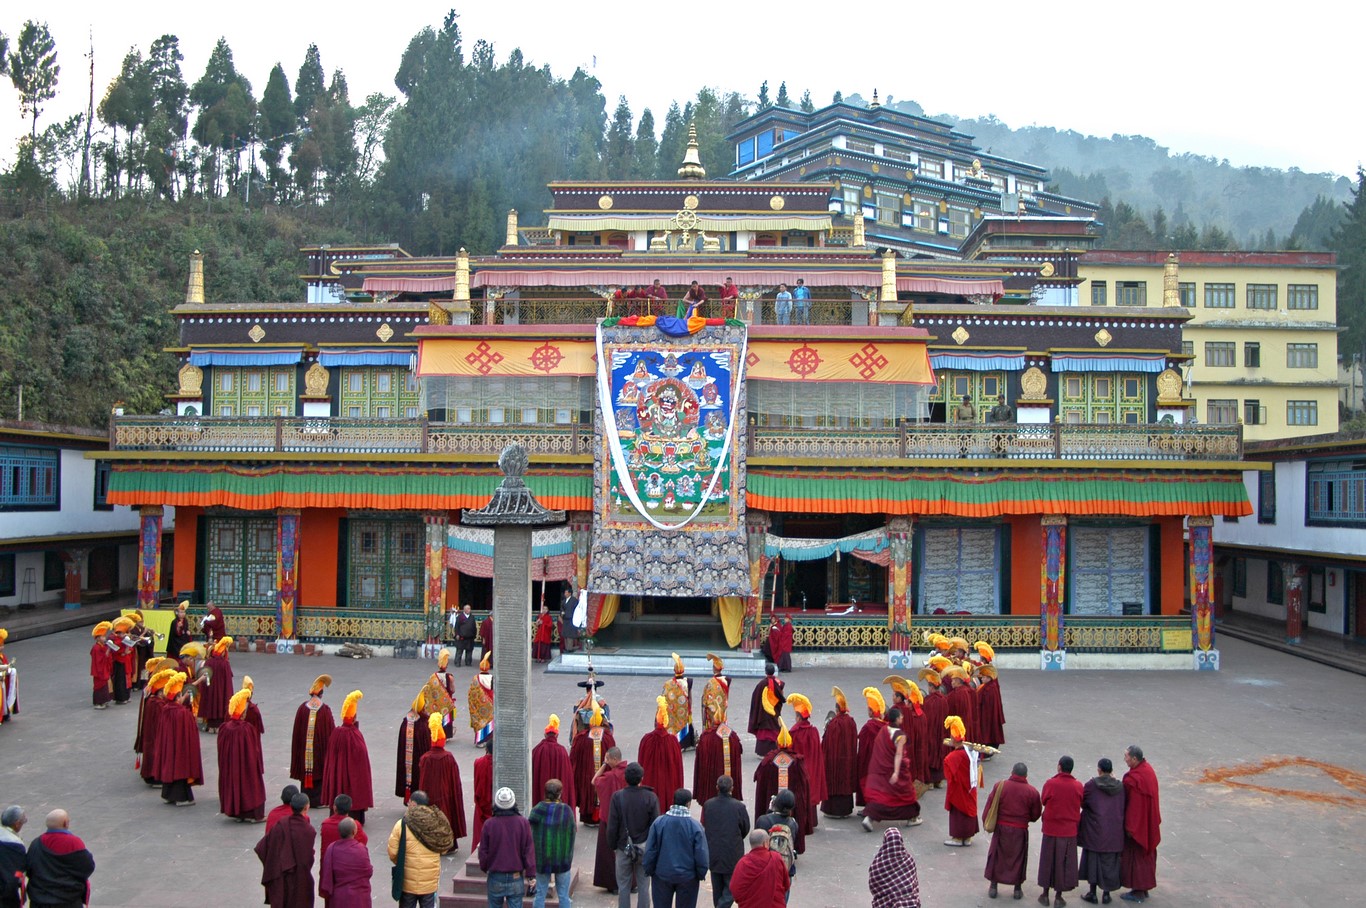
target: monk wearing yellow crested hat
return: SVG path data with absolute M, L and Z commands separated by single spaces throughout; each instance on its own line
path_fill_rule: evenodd
M 95 709 L 106 709 L 113 698 L 113 677 L 114 665 L 113 652 L 107 644 L 107 639 L 112 630 L 110 621 L 101 621 L 92 630 L 93 643 L 91 649 L 91 659 L 90 670 L 93 692 L 93 704 Z

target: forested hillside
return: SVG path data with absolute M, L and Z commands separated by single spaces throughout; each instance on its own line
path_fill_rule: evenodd
M 93 113 L 53 122 L 45 114 L 62 76 L 61 55 L 79 61 L 80 49 L 57 48 L 45 25 L 31 20 L 8 37 L 0 20 L 0 70 L 17 90 L 26 127 L 11 168 L 0 174 L 0 273 L 10 291 L 0 311 L 0 417 L 13 418 L 22 384 L 27 418 L 98 426 L 117 398 L 144 412 L 160 410 L 173 380 L 173 358 L 160 351 L 176 342 L 168 309 L 183 298 L 187 256 L 195 247 L 205 251 L 211 300 L 298 300 L 298 246 L 328 242 L 397 242 L 412 254 L 488 253 L 501 243 L 505 211 L 517 207 L 525 224 L 536 224 L 549 201 L 546 182 L 579 179 L 672 179 L 684 154 L 689 122 L 697 127 L 702 163 L 713 178 L 725 177 L 733 158 L 724 136 L 743 118 L 770 105 L 812 110 L 828 101 L 763 83 L 751 98 L 734 86 L 702 88 L 664 111 L 634 110 L 625 96 L 610 104 L 597 80 L 580 69 L 566 77 L 479 39 L 468 45 L 453 11 L 438 24 L 419 31 L 393 65 L 395 94 L 351 99 L 344 70 L 325 68 L 323 48 L 310 46 L 296 72 L 278 64 L 258 87 L 236 67 L 227 41 L 218 41 L 202 74 L 185 74 L 179 39 L 165 33 L 128 52 L 113 83 L 96 87 Z M 1366 214 L 1345 178 L 1241 167 L 1197 156 L 1174 154 L 1143 137 L 1094 138 L 1040 127 L 1015 130 L 991 118 L 956 122 L 990 152 L 1048 167 L 1059 192 L 1100 202 L 1105 245 L 1122 248 L 1333 248 L 1353 275 L 1339 299 L 1346 349 L 1366 347 L 1358 276 Z M 893 105 L 923 115 L 913 101 Z

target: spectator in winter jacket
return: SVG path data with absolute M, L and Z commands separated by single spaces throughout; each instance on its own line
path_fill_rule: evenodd
M 91 890 L 89 881 L 95 869 L 94 859 L 82 840 L 70 832 L 68 811 L 57 809 L 49 813 L 46 819 L 46 832 L 30 844 L 27 855 L 29 904 L 35 908 L 46 906 L 77 906 L 89 904 Z
M 690 815 L 691 793 L 687 788 L 678 788 L 675 793 L 672 807 L 652 823 L 647 839 L 644 858 L 644 869 L 647 876 L 652 878 L 652 891 L 655 908 L 672 905 L 678 908 L 695 908 L 700 881 L 706 877 L 710 864 L 706 837 L 701 825 Z

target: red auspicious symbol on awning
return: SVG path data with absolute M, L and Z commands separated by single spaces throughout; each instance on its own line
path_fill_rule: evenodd
M 558 347 L 545 342 L 533 351 L 530 357 L 530 361 L 534 369 L 549 374 L 558 367 L 565 357 Z
M 504 355 L 493 350 L 486 341 L 481 341 L 475 349 L 465 357 L 466 361 L 476 368 L 482 374 L 486 375 L 493 369 L 491 368 L 504 360 Z
M 746 362 L 747 366 L 751 368 L 757 364 L 760 360 L 759 356 L 751 350 L 747 353 Z
M 859 372 L 864 379 L 870 379 L 889 364 L 889 360 L 879 352 L 877 346 L 870 341 L 856 354 L 850 357 L 849 361 Z
M 800 377 L 804 378 L 818 370 L 821 363 L 821 359 L 817 350 L 804 343 L 801 347 L 794 348 L 786 362 L 792 372 Z

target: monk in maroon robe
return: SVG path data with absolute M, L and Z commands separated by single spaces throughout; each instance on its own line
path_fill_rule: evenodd
M 873 741 L 867 773 L 863 781 L 863 793 L 867 802 L 862 823 L 864 830 L 872 832 L 872 821 L 910 821 L 909 825 L 920 825 L 920 810 L 911 769 L 910 743 L 901 726 L 901 713 L 894 708 L 888 711 L 886 729 Z
M 473 766 L 473 805 L 474 813 L 472 825 L 471 853 L 475 853 L 479 844 L 482 827 L 485 821 L 492 817 L 493 809 L 493 769 L 492 742 L 491 737 L 485 744 L 485 754 L 477 759 Z
M 342 710 L 342 723 L 330 738 L 322 783 L 322 798 L 329 803 L 339 794 L 349 794 L 353 800 L 352 816 L 363 824 L 365 811 L 374 806 L 371 766 L 366 743 L 357 721 L 356 712 L 357 703 L 364 695 L 359 691 L 352 691 L 345 699 Z
M 969 677 L 965 669 L 955 666 L 944 671 L 941 676 L 951 685 L 946 702 L 951 715 L 960 716 L 965 726 L 967 739 L 971 741 L 977 730 L 976 715 L 976 693 L 970 685 Z
M 603 763 L 593 781 L 593 786 L 599 802 L 602 806 L 597 838 L 592 882 L 594 886 L 616 892 L 615 852 L 607 839 L 607 833 L 612 795 L 626 786 L 625 773 L 627 766 L 618 748 L 614 747 L 606 752 Z
M 365 842 L 360 836 L 362 828 L 350 819 L 349 824 L 344 830 L 353 834 L 338 838 L 333 849 L 322 849 L 317 893 L 325 899 L 326 908 L 369 908 L 372 904 L 371 882 L 373 869 Z
M 395 795 L 403 799 L 404 805 L 408 803 L 412 791 L 421 789 L 419 782 L 419 763 L 431 745 L 430 725 L 423 713 L 423 697 L 420 693 L 399 725 L 397 745 Z
M 575 736 L 570 751 L 570 762 L 580 819 L 583 823 L 591 825 L 599 823 L 605 805 L 600 805 L 593 782 L 607 752 L 616 746 L 612 730 L 606 725 L 603 711 L 595 704 L 587 728 L 581 728 Z
M 298 781 L 301 791 L 308 795 L 311 807 L 323 806 L 322 783 L 331 736 L 335 728 L 335 721 L 330 707 L 322 701 L 323 690 L 333 682 L 329 675 L 324 674 L 315 679 L 310 689 L 310 697 L 297 708 L 292 732 L 291 747 L 290 777 Z
M 550 616 L 547 607 L 542 605 L 535 621 L 532 643 L 532 657 L 534 662 L 545 663 L 550 661 L 553 636 L 553 620 Z
M 93 704 L 96 709 L 105 709 L 113 697 L 113 677 L 114 663 L 112 651 L 106 643 L 106 639 L 112 628 L 110 622 L 105 621 L 100 623 L 91 631 L 94 639 L 91 649 L 90 673 L 92 680 Z
M 234 692 L 234 675 L 229 661 L 228 650 L 233 641 L 231 637 L 224 636 L 218 639 L 204 664 L 210 675 L 201 699 L 198 717 L 210 732 L 216 731 L 228 718 L 228 703 Z
M 965 726 L 958 716 L 950 716 L 944 723 L 951 736 L 945 739 L 945 745 L 953 750 L 944 758 L 943 769 L 946 784 L 945 807 L 949 814 L 948 831 L 949 838 L 943 844 L 951 846 L 967 846 L 979 830 L 977 815 L 977 801 L 978 769 L 973 756 L 962 746 L 965 734 Z
M 887 727 L 887 723 L 883 717 L 886 711 L 885 703 L 880 691 L 870 686 L 863 691 L 868 710 L 868 718 L 858 733 L 857 742 L 857 755 L 856 778 L 858 782 L 856 789 L 858 806 L 866 806 L 867 802 L 864 790 L 864 781 L 866 777 L 874 743 Z
M 857 765 L 857 750 L 858 728 L 856 721 L 849 713 L 848 703 L 842 691 L 836 686 L 832 691 L 836 704 L 835 714 L 827 721 L 822 741 L 822 752 L 826 775 L 827 796 L 821 805 L 821 811 L 829 817 L 842 818 L 851 816 L 854 806 L 854 794 L 858 786 Z
M 1126 749 L 1124 760 L 1129 769 L 1122 778 L 1125 796 L 1125 838 L 1121 861 L 1121 884 L 1132 891 L 1121 896 L 1125 901 L 1145 901 L 1149 891 L 1156 886 L 1157 848 L 1160 842 L 1160 826 L 1159 789 L 1157 777 L 1138 746 L 1132 745 Z
M 1057 908 L 1062 908 L 1066 904 L 1062 894 L 1078 886 L 1078 869 L 1077 842 L 1084 791 L 1082 783 L 1073 776 L 1074 760 L 1068 755 L 1059 759 L 1057 774 L 1044 783 L 1041 792 L 1042 812 L 1042 841 L 1037 882 L 1042 889 L 1041 904 L 1046 902 L 1049 889 L 1055 889 Z
M 1027 874 L 1027 862 L 1029 854 L 1029 825 L 1040 818 L 1042 809 L 1040 793 L 1027 780 L 1027 766 L 1023 763 L 1015 763 L 1011 776 L 997 783 L 988 796 L 985 809 L 989 810 L 994 798 L 1000 797 L 996 825 L 991 837 L 984 876 L 990 882 L 989 897 L 996 898 L 998 884 L 1008 884 L 1014 888 L 1015 898 L 1021 898 L 1022 884 Z
M 802 757 L 802 764 L 807 780 L 809 791 L 805 806 L 806 816 L 802 820 L 804 827 L 813 830 L 819 825 L 818 805 L 828 796 L 824 758 L 819 731 L 810 721 L 812 704 L 804 695 L 793 694 L 788 696 L 788 703 L 793 706 L 798 718 L 790 730 L 793 751 Z
M 664 697 L 658 696 L 657 700 L 657 710 L 654 728 L 640 740 L 637 759 L 646 774 L 641 784 L 652 788 L 657 792 L 674 792 L 684 787 L 684 778 L 681 747 L 677 738 L 667 730 L 667 709 Z
M 226 633 L 224 614 L 217 605 L 209 605 L 207 609 L 203 627 L 206 645 L 212 648 Z
M 569 752 L 558 740 L 560 721 L 557 715 L 552 714 L 544 732 L 544 737 L 532 750 L 532 796 L 538 799 L 544 798 L 545 783 L 552 779 L 559 779 L 563 785 L 561 800 L 572 809 L 576 809 L 578 805 L 574 775 Z
M 229 706 L 229 717 L 218 732 L 218 787 L 220 803 L 220 812 L 241 822 L 259 822 L 264 820 L 264 807 L 266 796 L 261 738 L 259 732 L 243 719 L 248 698 L 246 691 L 240 691 L 231 698 Z
M 259 733 L 264 737 L 264 726 L 260 709 L 254 702 L 254 683 L 249 675 L 243 675 L 242 689 L 247 691 L 248 697 L 246 709 L 243 718 L 246 722 L 256 728 Z
M 493 648 L 493 617 L 491 611 L 481 624 L 479 630 L 479 636 L 481 644 L 481 657 L 491 653 Z
M 928 758 L 926 753 L 925 738 L 928 733 L 928 724 L 923 708 L 923 695 L 918 685 L 900 676 L 892 675 L 883 681 L 892 685 L 894 693 L 894 707 L 901 715 L 901 728 L 906 738 L 905 751 L 910 768 L 911 777 L 923 784 L 928 785 Z
M 458 839 L 467 834 L 463 789 L 459 767 L 453 754 L 445 749 L 446 739 L 441 713 L 435 712 L 429 717 L 428 724 L 431 746 L 421 758 L 419 775 L 421 788 L 428 796 L 430 806 L 437 808 L 445 815 L 453 834 L 452 852 L 458 848 Z
M 168 701 L 163 710 L 159 724 L 155 778 L 162 783 L 162 798 L 173 805 L 189 804 L 194 802 L 192 786 L 202 784 L 204 779 L 201 757 L 199 731 L 189 703 L 190 694 L 185 688 L 185 673 L 177 673 L 166 686 Z
M 802 756 L 793 750 L 791 735 L 784 726 L 780 732 L 777 747 L 766 754 L 754 773 L 755 789 L 754 821 L 757 827 L 759 818 L 769 813 L 771 800 L 780 790 L 787 789 L 796 798 L 791 817 L 797 821 L 796 850 L 800 854 L 805 852 L 805 838 L 815 830 L 807 824 L 810 802 L 810 790 Z
M 139 774 L 148 785 L 160 784 L 155 775 L 158 736 L 161 716 L 166 705 L 164 690 L 165 685 L 176 672 L 171 669 L 156 671 L 148 680 L 144 693 L 141 720 L 138 737 L 135 741 L 135 749 L 140 755 Z
M 291 816 L 275 825 L 256 845 L 254 849 L 263 866 L 261 881 L 265 891 L 265 903 L 274 908 L 311 908 L 314 903 L 314 882 L 312 871 L 314 860 L 314 844 L 317 834 L 307 815 L 308 797 L 301 793 L 295 796 L 291 804 Z
M 780 724 L 782 705 L 785 701 L 784 684 L 777 676 L 777 666 L 772 661 L 765 665 L 766 677 L 757 685 L 752 693 L 749 716 L 748 731 L 756 737 L 756 756 L 761 757 L 775 746 Z
M 977 727 L 977 743 L 999 748 L 1005 741 L 1004 727 L 1005 721 L 998 677 L 996 669 L 993 665 L 985 664 L 976 669 L 980 682 L 976 691 Z
M 941 731 L 944 727 L 944 723 L 950 714 L 947 699 L 940 688 L 941 680 L 939 674 L 931 668 L 925 668 L 920 671 L 919 678 L 927 683 L 928 692 L 924 698 L 922 706 L 926 722 L 926 735 L 923 742 L 927 772 L 926 783 L 941 788 L 944 782 L 943 759 L 952 751 L 942 743 Z
M 740 737 L 725 721 L 717 725 L 705 729 L 699 737 L 695 753 L 693 790 L 695 802 L 704 804 L 717 794 L 717 779 L 722 775 L 729 775 L 733 781 L 732 798 L 743 800 L 741 770 L 743 747 Z

